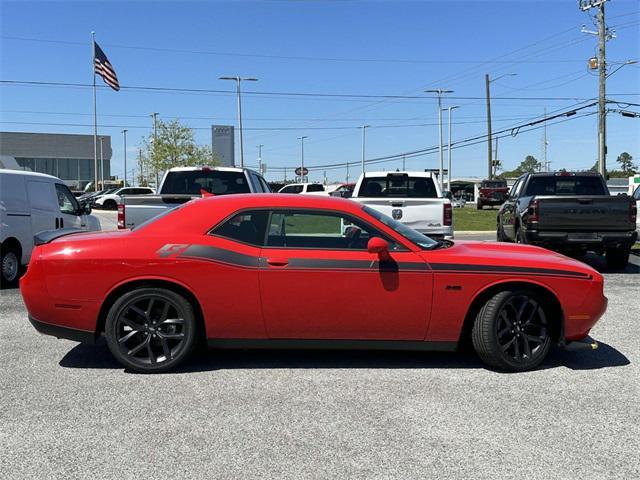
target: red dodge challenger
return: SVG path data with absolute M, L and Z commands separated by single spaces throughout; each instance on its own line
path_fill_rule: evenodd
M 32 260 L 20 286 L 32 325 L 41 333 L 93 344 L 103 333 L 113 355 L 125 368 L 141 372 L 164 372 L 183 362 L 198 343 L 206 341 L 212 348 L 350 348 L 448 351 L 469 340 L 486 365 L 514 372 L 538 367 L 554 343 L 567 348 L 596 348 L 587 335 L 605 310 L 607 301 L 603 294 L 603 277 L 589 266 L 534 246 L 462 241 L 437 242 L 366 206 L 348 200 L 316 196 L 256 194 L 198 198 L 129 231 L 84 233 L 62 229 L 37 235 Z

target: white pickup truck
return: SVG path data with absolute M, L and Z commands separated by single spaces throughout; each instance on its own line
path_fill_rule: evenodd
M 118 205 L 118 229 L 132 228 L 154 217 L 202 195 L 204 191 L 216 195 L 248 193 L 271 193 L 270 188 L 262 176 L 252 170 L 228 167 L 203 167 L 178 167 L 168 170 L 164 175 L 159 187 L 157 195 L 122 196 Z
M 437 239 L 453 239 L 452 203 L 448 198 L 444 198 L 438 183 L 430 172 L 395 171 L 397 172 L 368 172 L 360 176 L 353 193 L 351 199 L 375 209 L 428 236 Z

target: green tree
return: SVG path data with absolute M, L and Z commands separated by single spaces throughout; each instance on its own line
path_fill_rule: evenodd
M 168 122 L 158 121 L 157 128 L 157 139 L 154 139 L 154 133 L 143 139 L 143 155 L 152 172 L 151 178 L 155 173 L 164 171 L 174 167 L 184 166 L 219 165 L 219 160 L 213 153 L 209 146 L 200 146 L 195 143 L 193 129 L 181 124 L 178 119 Z
M 636 173 L 637 165 L 635 165 L 633 161 L 633 157 L 627 152 L 623 152 L 617 157 L 617 161 L 621 168 L 624 173 L 628 176 L 634 175 Z
M 543 165 L 532 155 L 527 155 L 517 168 L 511 171 L 505 171 L 498 177 L 503 178 L 513 178 L 518 177 L 524 173 L 533 173 L 539 171 Z

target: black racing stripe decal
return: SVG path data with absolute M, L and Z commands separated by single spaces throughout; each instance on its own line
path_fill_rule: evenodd
M 288 265 L 292 269 L 349 269 L 369 270 L 373 269 L 380 270 L 396 271 L 400 269 L 408 271 L 428 271 L 428 265 L 424 263 L 385 261 L 380 262 L 376 260 L 345 260 L 323 259 L 291 258 Z
M 228 250 L 204 245 L 191 245 L 179 255 L 179 258 L 195 258 L 216 261 L 236 266 L 248 268 L 257 268 L 259 265 L 259 257 L 251 256 Z
M 431 263 L 431 268 L 436 272 L 459 273 L 522 273 L 536 275 L 540 275 L 563 276 L 579 278 L 590 278 L 590 275 L 580 272 L 565 270 L 548 269 L 531 267 L 499 266 L 501 265 L 477 265 L 459 264 Z

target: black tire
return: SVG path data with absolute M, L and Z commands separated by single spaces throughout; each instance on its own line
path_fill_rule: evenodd
M 103 205 L 104 208 L 108 210 L 116 210 L 117 208 L 117 203 L 113 200 L 106 200 Z
M 516 227 L 515 236 L 515 243 L 523 244 L 527 244 L 523 229 L 519 226 Z
M 497 294 L 486 302 L 476 317 L 472 332 L 472 342 L 475 350 L 481 359 L 486 365 L 507 371 L 517 372 L 535 369 L 546 357 L 551 346 L 551 327 L 548 321 L 543 308 L 543 301 L 531 290 L 505 290 Z
M 0 288 L 11 288 L 17 286 L 21 271 L 21 266 L 20 262 L 21 258 L 20 250 L 12 245 L 3 246 L 0 252 Z
M 498 242 L 507 242 L 508 240 L 505 233 L 503 228 L 501 222 L 498 221 L 497 225 L 496 238 Z
M 481 210 L 483 209 L 483 205 L 481 201 L 479 200 L 477 200 L 477 210 Z
M 142 373 L 157 373 L 171 370 L 188 358 L 196 345 L 198 328 L 192 306 L 184 297 L 172 291 L 160 288 L 141 288 L 124 294 L 116 300 L 109 310 L 105 325 L 105 334 L 108 346 L 112 354 L 125 368 Z
M 608 248 L 605 253 L 606 257 L 606 262 L 608 267 L 614 269 L 625 269 L 629 261 L 630 251 L 630 247 L 620 247 L 618 248 Z

